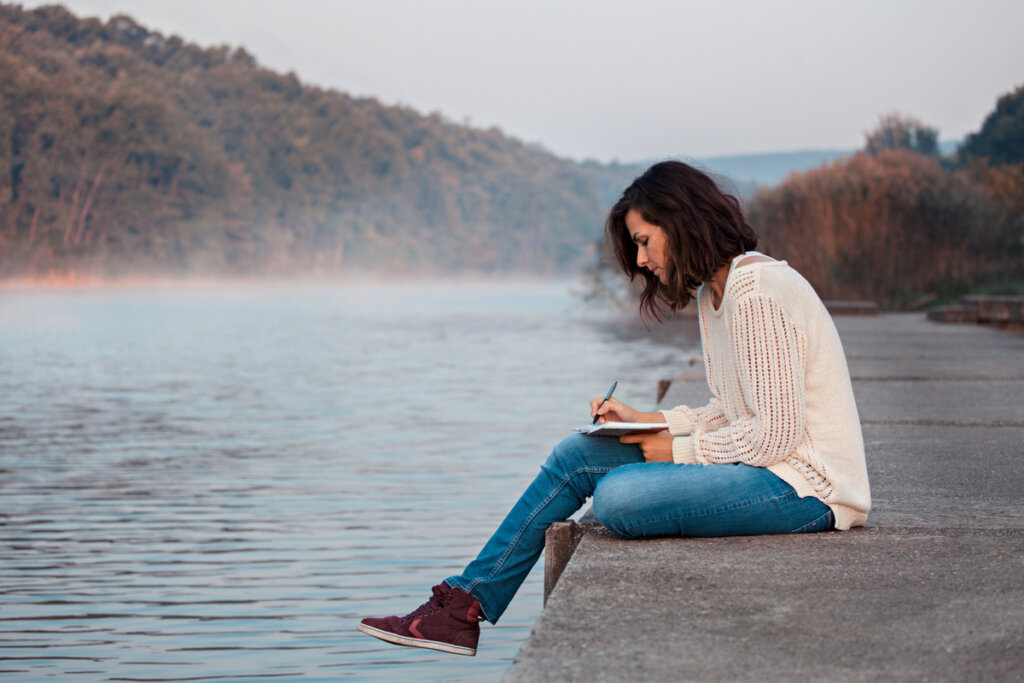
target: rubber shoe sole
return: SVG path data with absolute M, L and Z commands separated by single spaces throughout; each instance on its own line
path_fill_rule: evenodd
M 358 624 L 357 629 L 366 634 L 397 645 L 431 649 L 459 655 L 475 656 L 476 652 L 475 648 L 464 647 L 442 642 L 403 636 L 362 624 Z

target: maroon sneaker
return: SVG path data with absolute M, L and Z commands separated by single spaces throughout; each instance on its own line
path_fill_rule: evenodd
M 443 582 L 433 587 L 433 596 L 413 612 L 403 617 L 367 618 L 362 620 L 357 629 L 364 633 L 395 644 L 432 649 L 450 653 L 471 656 L 475 655 L 480 632 L 479 621 L 483 618 L 479 602 L 459 588 L 453 588 Z

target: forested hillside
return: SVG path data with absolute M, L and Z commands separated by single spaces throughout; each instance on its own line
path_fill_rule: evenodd
M 584 260 L 587 248 L 601 233 L 602 209 L 586 175 L 573 163 L 503 135 L 498 129 L 478 130 L 375 101 L 303 85 L 294 74 L 283 75 L 261 67 L 243 48 L 204 48 L 149 31 L 127 17 L 81 20 L 57 5 L 31 11 L 0 4 L 0 277 L 26 277 L 82 273 L 106 276 L 329 273 L 368 269 L 408 272 L 463 270 L 550 272 Z

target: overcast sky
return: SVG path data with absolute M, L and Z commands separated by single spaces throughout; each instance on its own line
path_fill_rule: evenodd
M 482 127 L 497 126 L 509 134 L 574 159 L 634 161 L 673 155 L 689 157 L 807 149 L 857 148 L 883 112 L 908 113 L 939 129 L 941 140 L 955 140 L 977 130 L 999 96 L 1024 83 L 1024 2 L 1017 0 L 779 0 L 626 1 L 582 0 L 77 0 L 62 3 L 79 16 L 130 15 L 148 28 L 204 45 L 243 45 L 262 65 L 281 71 L 294 70 L 304 82 L 441 114 L 454 121 Z M 22 2 L 27 8 L 49 3 Z

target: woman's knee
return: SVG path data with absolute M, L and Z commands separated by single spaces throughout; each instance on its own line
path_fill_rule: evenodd
M 573 434 L 563 438 L 553 449 L 543 466 L 547 469 L 562 472 L 575 470 L 586 463 L 587 437 L 582 434 Z
M 616 534 L 626 538 L 636 538 L 641 536 L 635 532 L 634 520 L 637 513 L 643 506 L 643 501 L 638 499 L 635 488 L 629 482 L 630 476 L 629 465 L 608 474 L 599 482 L 594 492 L 592 508 L 595 516 L 601 524 Z

